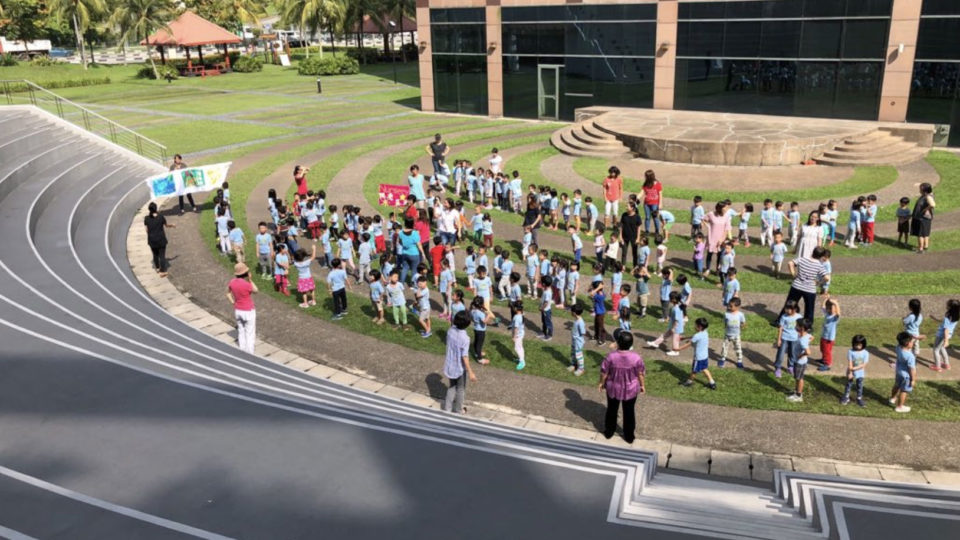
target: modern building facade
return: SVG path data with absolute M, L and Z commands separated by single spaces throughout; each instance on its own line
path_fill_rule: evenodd
M 420 41 L 420 75 L 423 110 L 528 118 L 571 120 L 577 108 L 595 105 L 930 123 L 951 126 L 950 143 L 960 146 L 960 0 L 636 0 L 628 2 L 605 0 L 417 0 L 417 18 Z

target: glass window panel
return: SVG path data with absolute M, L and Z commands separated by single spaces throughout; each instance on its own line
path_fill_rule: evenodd
M 803 36 L 801 42 L 800 56 L 806 58 L 839 58 L 842 27 L 843 23 L 839 20 L 817 21 L 803 21 Z
M 834 105 L 834 116 L 842 118 L 870 120 L 876 119 L 879 111 L 879 101 L 882 72 L 882 64 L 878 62 L 842 62 L 839 67 Z
M 677 54 L 681 56 L 721 56 L 723 40 L 723 29 L 724 23 L 720 22 L 709 22 L 703 23 L 693 22 L 691 23 L 681 23 L 680 26 L 688 26 L 685 51 L 678 46 Z
M 797 17 L 801 16 L 803 4 L 801 0 L 767 0 L 762 2 L 762 11 L 761 16 L 764 18 L 774 18 Z
M 503 58 L 503 96 L 504 114 L 511 117 L 528 118 L 537 118 L 537 67 L 538 61 L 536 57 L 505 56 Z
M 527 21 L 534 21 L 538 20 L 537 7 L 515 7 L 505 8 L 507 7 L 501 9 L 501 20 L 504 22 Z
M 787 115 L 794 115 L 794 99 L 796 76 L 796 61 L 762 61 L 758 63 L 756 107 L 766 114 Z
M 456 23 L 467 22 L 485 22 L 485 10 L 482 8 L 458 8 L 456 9 L 430 9 L 430 16 L 431 23 L 444 22 Z
M 624 20 L 656 20 L 657 10 L 657 4 L 628 4 L 624 6 Z
M 892 0 L 847 0 L 847 5 L 846 14 L 849 16 L 890 16 L 892 12 Z
M 539 6 L 537 9 L 538 19 L 541 21 L 562 21 L 568 19 L 568 14 L 566 6 L 560 5 L 555 6 Z
M 437 25 L 431 25 L 431 39 L 434 52 L 454 52 L 453 35 L 451 26 Z
M 723 50 L 723 56 L 730 57 L 756 57 L 759 55 L 761 34 L 761 23 L 759 22 L 731 22 L 725 23 L 725 34 Z
M 458 108 L 457 101 L 458 103 L 457 88 L 458 80 L 456 62 L 456 56 L 451 56 L 442 55 L 433 57 L 434 79 L 434 92 L 435 110 L 442 112 L 457 112 Z
M 487 62 L 485 56 L 457 56 L 458 66 L 458 108 L 457 112 L 471 114 L 487 114 Z
M 564 63 L 565 67 L 561 71 L 562 81 L 561 85 L 563 89 L 560 101 L 560 118 L 568 120 L 573 119 L 575 108 L 590 106 L 596 104 L 594 95 L 593 64 L 593 58 L 587 58 L 567 57 Z
M 597 105 L 619 106 L 621 102 L 621 96 L 620 81 L 622 74 L 622 60 L 618 59 L 600 58 L 593 58 L 591 61 L 593 66 L 594 92 L 594 103 Z
M 804 0 L 804 10 L 803 15 L 806 17 L 834 17 L 843 16 L 845 11 L 846 0 Z M 800 1 L 798 0 L 786 0 L 789 1 Z
M 833 117 L 833 109 L 832 105 L 836 86 L 836 80 L 837 62 L 798 62 L 794 107 L 794 114 L 802 116 L 823 117 Z
M 911 122 L 942 124 L 950 125 L 950 138 L 948 142 L 949 146 L 960 146 L 960 63 L 917 62 L 914 66 L 912 89 L 909 102 L 907 120 Z
M 921 11 L 922 15 L 960 15 L 960 3 L 955 0 L 924 0 Z
M 566 46 L 565 50 L 566 54 L 597 54 L 596 49 L 591 42 L 590 29 L 592 25 L 584 23 L 565 24 L 565 40 Z
M 650 108 L 653 104 L 654 64 L 654 59 L 623 59 L 623 73 L 621 81 L 621 106 Z
M 559 23 L 550 23 L 546 24 L 537 25 L 538 46 L 536 52 L 539 54 L 564 54 L 565 48 L 565 24 Z
M 502 38 L 504 50 L 504 54 L 514 53 L 531 54 L 536 54 L 538 50 L 538 35 L 537 26 L 531 25 L 511 25 L 502 25 Z
M 459 39 L 456 52 L 467 53 L 486 53 L 486 48 L 485 34 L 486 28 L 482 25 L 460 25 L 453 27 Z
M 925 60 L 934 59 L 955 60 L 960 58 L 960 19 L 921 19 L 919 28 L 917 52 L 916 58 Z
M 656 22 L 650 22 L 648 23 L 631 23 L 625 26 L 623 33 L 623 53 L 621 54 L 632 56 L 654 55 L 656 47 L 655 39 L 656 35 Z
M 726 2 L 725 18 L 729 19 L 744 18 L 759 18 L 761 15 L 763 6 L 761 2 L 751 1 L 741 1 L 737 2 Z
M 845 31 L 843 42 L 843 58 L 871 58 L 884 59 L 888 39 L 888 20 L 850 20 L 844 21 Z
M 687 4 L 689 12 L 687 18 L 694 19 L 720 19 L 724 18 L 725 6 L 720 2 L 702 2 Z M 680 3 L 681 8 L 685 5 L 685 4 Z
M 801 30 L 801 21 L 762 21 L 762 35 L 760 56 L 770 58 L 796 58 L 799 53 Z

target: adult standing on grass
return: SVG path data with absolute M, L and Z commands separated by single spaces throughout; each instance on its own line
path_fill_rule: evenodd
M 604 215 L 604 225 L 608 228 L 619 213 L 619 202 L 622 196 L 623 186 L 623 182 L 619 168 L 615 166 L 611 166 L 608 170 L 608 175 L 604 180 L 602 184 L 605 202 Z
M 911 234 L 917 237 L 917 246 L 916 253 L 921 254 L 929 249 L 929 239 L 931 231 L 933 215 L 935 207 L 935 202 L 931 184 L 927 183 L 922 183 L 919 188 L 920 196 L 916 202 L 913 210 L 911 222 Z
M 603 434 L 608 440 L 615 434 L 618 410 L 623 407 L 623 438 L 628 444 L 633 442 L 635 435 L 635 406 L 638 395 L 645 392 L 645 366 L 641 355 L 630 350 L 633 346 L 634 338 L 630 332 L 619 330 L 616 334 L 616 351 L 609 353 L 601 364 L 601 379 L 598 387 L 601 392 L 605 391 L 607 398 L 607 407 Z
M 820 223 L 820 216 L 819 211 L 812 211 L 808 216 L 806 224 L 801 227 L 799 239 L 796 251 L 798 258 L 808 258 L 812 257 L 819 260 L 820 257 L 814 254 L 815 248 L 819 247 L 823 243 L 824 235 L 823 229 Z
M 621 252 L 621 264 L 625 264 L 628 248 L 632 254 L 633 267 L 636 267 L 638 263 L 638 238 L 641 221 L 636 204 L 630 201 L 626 212 L 621 216 L 620 223 L 621 241 L 623 245 Z M 619 294 L 619 291 L 614 291 L 615 294 Z
M 148 214 L 144 219 L 144 223 L 146 230 L 148 244 L 152 253 L 152 262 L 154 269 L 158 272 L 160 277 L 167 277 L 167 262 L 165 254 L 167 243 L 165 228 L 170 227 L 176 227 L 172 224 L 168 224 L 164 216 L 159 214 L 157 205 L 154 201 L 148 204 Z
M 651 221 L 653 221 L 656 235 L 660 233 L 659 219 L 653 219 L 654 212 L 659 212 L 662 201 L 662 185 L 656 177 L 653 170 L 647 170 L 645 173 L 645 179 L 642 188 L 644 205 L 645 225 L 645 231 L 649 234 Z
M 410 173 L 407 179 L 409 187 L 409 192 L 411 196 L 415 197 L 415 204 L 417 209 L 426 209 L 426 197 L 424 189 L 424 178 L 420 171 L 419 166 L 415 164 L 409 168 Z
M 293 172 L 293 176 L 297 189 L 297 194 L 301 196 L 301 198 L 306 197 L 308 193 L 307 174 L 310 169 L 307 167 L 303 167 L 300 165 L 296 165 Z
M 440 174 L 442 170 L 442 165 L 450 151 L 450 148 L 444 140 L 440 133 L 436 133 L 434 137 L 434 141 L 426 146 L 426 151 L 431 157 L 432 165 L 434 170 L 434 174 Z
M 174 154 L 174 160 L 169 169 L 171 172 L 177 170 L 185 169 L 188 167 L 186 163 L 184 163 L 181 154 Z M 191 193 L 187 193 L 186 196 L 191 205 L 191 206 L 194 211 L 198 211 L 197 205 L 196 205 Z M 180 195 L 178 198 L 179 204 L 179 211 L 181 215 L 184 214 L 184 195 Z
M 446 352 L 443 373 L 449 380 L 449 386 L 446 393 L 442 410 L 459 414 L 465 413 L 466 409 L 463 405 L 465 398 L 465 391 L 468 377 L 471 382 L 477 381 L 469 359 L 470 339 L 466 330 L 472 322 L 466 310 L 461 310 L 454 316 L 452 325 L 446 335 Z
M 228 287 L 227 297 L 234 306 L 238 337 L 237 336 L 238 348 L 253 355 L 255 346 L 256 313 L 252 295 L 258 292 L 258 288 L 253 282 L 248 268 L 243 262 L 235 264 L 234 273 L 234 278 L 229 282 Z
M 451 246 L 455 244 L 460 232 L 462 226 L 459 211 L 455 208 L 453 198 L 446 198 L 443 203 L 440 215 L 438 218 L 438 232 L 443 244 Z
M 537 243 L 537 231 L 540 227 L 542 223 L 542 216 L 538 197 L 534 194 L 529 194 L 527 198 L 527 203 L 526 210 L 524 214 L 524 219 L 522 224 L 523 228 L 530 227 L 532 235 L 532 243 Z
M 707 255 L 705 267 L 705 275 L 710 273 L 711 260 L 713 256 L 717 255 L 717 268 L 720 264 L 720 247 L 726 239 L 728 234 L 731 230 L 731 218 L 726 211 L 727 205 L 722 201 L 716 203 L 715 210 L 704 217 L 702 223 L 706 227 L 707 235 Z
M 816 246 L 812 251 L 810 257 L 799 256 L 794 260 L 789 262 L 789 270 L 794 279 L 791 285 L 785 304 L 793 301 L 798 303 L 801 298 L 804 303 L 804 314 L 802 318 L 812 322 L 815 316 L 817 289 L 818 285 L 827 283 L 830 277 L 822 261 L 826 250 L 820 246 Z
M 421 243 L 420 233 L 415 228 L 415 221 L 409 218 L 405 218 L 402 231 L 398 235 L 398 241 L 400 245 L 400 279 L 401 283 L 406 283 L 406 277 L 408 272 L 415 273 L 418 265 L 425 257 Z

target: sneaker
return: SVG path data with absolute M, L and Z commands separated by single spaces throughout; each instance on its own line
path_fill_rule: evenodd
M 486 358 L 482 358 L 478 360 L 478 363 L 482 365 L 488 365 L 490 362 L 490 360 Z
M 717 384 L 714 382 L 712 382 L 708 384 L 708 388 L 711 390 L 717 390 Z
M 667 319 L 661 318 L 657 320 L 657 322 L 662 323 L 663 323 L 667 321 Z
M 651 341 L 646 341 L 646 343 L 647 347 L 656 349 L 657 347 L 658 349 L 658 345 Z
M 725 366 L 725 360 L 718 360 L 717 365 L 718 368 L 724 368 Z
M 895 406 L 896 402 L 895 398 L 890 398 L 889 400 L 888 398 L 888 402 L 891 406 Z
M 848 396 L 845 396 L 841 398 L 840 403 L 841 405 L 845 405 L 849 404 L 851 400 L 850 399 Z
M 774 373 L 775 378 L 781 378 L 782 373 L 780 368 L 777 368 Z
M 821 364 L 817 369 L 818 372 L 823 372 L 830 371 L 831 367 L 830 366 L 825 364 Z
M 907 413 L 911 411 L 911 407 L 903 405 L 895 408 L 895 412 L 900 413 Z
M 942 372 L 943 370 L 941 367 L 932 365 L 931 364 L 930 369 L 936 372 Z
M 866 405 L 863 399 L 862 398 L 858 398 L 857 401 L 857 405 L 862 408 L 866 406 Z
M 525 365 L 525 363 L 523 362 L 519 362 L 516 367 L 516 370 L 519 371 L 524 369 Z
M 798 403 L 803 401 L 803 397 L 800 395 L 794 394 L 790 394 L 792 395 L 786 397 L 787 401 Z
M 585 372 L 583 369 L 578 369 L 574 371 L 573 374 L 578 377 L 582 376 Z
M 742 362 L 737 362 L 736 367 L 741 370 L 745 369 L 745 368 Z
M 665 353 L 667 354 L 665 355 L 673 357 L 675 356 L 679 356 L 681 354 L 677 351 L 674 351 L 672 350 Z
M 337 314 L 339 315 L 335 315 L 330 319 L 333 321 L 338 321 L 344 318 L 342 314 Z
M 432 332 L 421 332 L 420 336 L 422 337 L 420 338 L 429 338 L 432 334 Z
M 546 342 L 548 342 L 552 340 L 552 336 L 543 336 L 541 339 Z
M 572 365 L 566 368 L 568 372 L 574 372 L 576 369 L 576 367 Z
M 691 379 L 688 379 L 684 380 L 679 383 L 680 385 L 685 387 L 689 387 L 693 385 L 693 381 L 689 380 Z

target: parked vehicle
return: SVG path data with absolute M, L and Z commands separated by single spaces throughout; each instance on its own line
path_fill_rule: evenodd
M 37 40 L 26 42 L 26 44 L 22 41 L 12 41 L 8 40 L 4 37 L 0 37 L 0 54 L 9 54 L 18 59 L 27 60 L 36 56 L 42 56 L 51 54 L 52 46 L 50 40 Z

